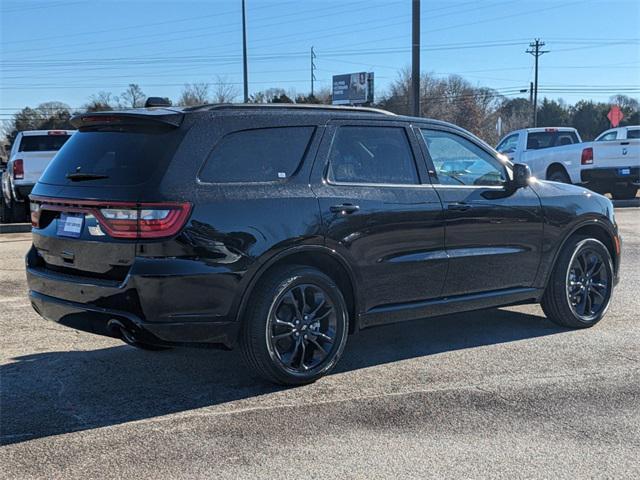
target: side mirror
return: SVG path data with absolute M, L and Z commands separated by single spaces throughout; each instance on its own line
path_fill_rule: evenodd
M 531 177 L 531 172 L 529 166 L 525 164 L 521 163 L 515 163 L 513 166 L 513 177 L 512 184 L 515 188 L 519 188 L 527 186 L 528 182 Z

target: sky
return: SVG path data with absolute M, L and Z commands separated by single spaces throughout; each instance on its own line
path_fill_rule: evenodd
M 242 72 L 241 0 L 0 0 L 0 120 L 8 120 L 16 110 L 48 101 L 60 101 L 78 109 L 100 90 L 120 94 L 129 83 L 138 83 L 148 96 L 167 96 L 175 100 L 186 82 L 216 82 L 220 79 L 236 86 L 241 102 Z M 540 38 L 549 52 L 540 57 L 540 97 L 562 98 L 570 104 L 582 98 L 604 101 L 617 92 L 640 98 L 640 0 L 421 0 L 421 70 L 441 77 L 457 73 L 476 85 L 493 88 L 511 98 L 529 95 L 521 92 L 533 79 L 533 57 L 525 52 L 534 38 Z M 411 0 L 246 0 L 250 93 L 274 87 L 308 95 L 310 88 L 310 48 L 315 47 L 316 89 L 331 87 L 331 75 L 363 71 L 375 71 L 377 99 L 411 60 Z

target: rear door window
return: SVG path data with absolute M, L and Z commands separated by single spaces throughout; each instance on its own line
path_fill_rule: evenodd
M 277 127 L 237 131 L 226 135 L 216 146 L 202 168 L 199 174 L 199 179 L 204 182 L 213 183 L 258 183 L 283 181 L 292 176 L 298 168 L 305 154 L 315 128 L 310 125 L 300 127 Z
M 70 137 L 70 135 L 24 135 L 21 140 L 18 151 L 23 152 L 57 151 L 63 146 Z
M 636 139 L 640 138 L 640 129 L 628 129 L 627 132 L 627 139 Z
M 328 177 L 331 182 L 344 183 L 377 184 L 418 184 L 419 180 L 414 159 L 405 129 L 401 127 L 350 126 L 343 126 L 338 128 L 331 147 Z

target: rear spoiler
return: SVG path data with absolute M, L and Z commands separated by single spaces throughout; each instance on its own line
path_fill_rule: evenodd
M 183 120 L 184 114 L 178 111 L 167 109 L 160 109 L 146 110 L 138 109 L 140 110 L 101 112 L 94 112 L 75 115 L 70 119 L 71 124 L 78 129 L 85 127 L 127 125 L 146 125 L 161 124 L 174 127 L 179 127 Z

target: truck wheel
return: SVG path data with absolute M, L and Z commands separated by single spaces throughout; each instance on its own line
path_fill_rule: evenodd
M 10 221 L 10 212 L 7 208 L 5 204 L 4 198 L 0 198 L 0 222 L 3 223 L 9 223 Z
M 339 288 L 332 279 L 317 269 L 304 266 L 287 265 L 268 273 L 256 287 L 250 299 L 243 323 L 243 330 L 240 337 L 240 345 L 246 364 L 268 381 L 285 385 L 301 385 L 313 382 L 333 369 L 343 352 L 348 333 L 348 312 L 345 300 Z
M 567 173 L 562 170 L 555 170 L 551 172 L 548 174 L 547 179 L 548 180 L 561 183 L 566 183 L 570 185 L 571 181 Z
M 632 199 L 636 197 L 638 191 L 638 187 L 631 185 L 626 185 L 619 187 L 615 187 L 612 192 L 611 191 L 613 199 L 618 200 L 627 200 Z
M 606 247 L 599 241 L 594 238 L 578 235 L 568 239 L 559 256 L 546 288 L 541 304 L 543 311 L 548 319 L 561 326 L 573 328 L 586 328 L 595 325 L 605 314 L 611 301 L 613 290 L 613 268 L 610 254 Z
M 27 215 L 26 202 L 20 203 L 16 202 L 12 199 L 8 204 L 4 198 L 3 198 L 1 199 L 2 207 L 2 221 L 8 223 L 23 222 L 27 220 Z

